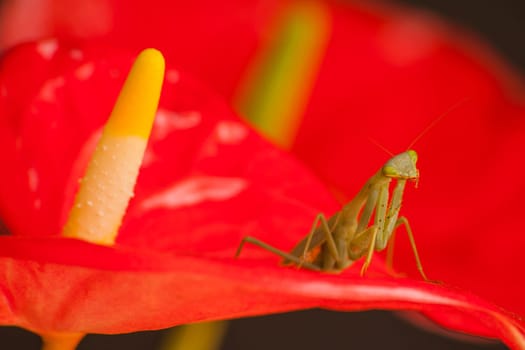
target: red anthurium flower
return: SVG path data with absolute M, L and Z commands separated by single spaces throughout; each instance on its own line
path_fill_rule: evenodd
M 102 124 L 131 61 L 127 55 L 104 56 L 91 47 L 65 47 L 52 40 L 18 48 L 4 58 L 2 66 L 2 150 L 10 170 L 2 174 L 2 218 L 11 233 L 0 237 L 1 290 L 0 319 L 3 324 L 15 324 L 43 334 L 100 332 L 114 333 L 157 328 L 194 321 L 282 311 L 317 306 L 347 310 L 374 308 L 411 309 L 446 316 L 440 321 L 447 326 L 476 334 L 500 338 L 512 346 L 523 346 L 522 328 L 515 317 L 476 297 L 450 288 L 411 279 L 391 277 L 378 259 L 374 260 L 366 278 L 360 278 L 357 266 L 337 275 L 280 267 L 276 256 L 255 247 L 247 247 L 238 261 L 232 257 L 243 235 L 252 233 L 278 247 L 289 248 L 308 230 L 315 211 L 333 212 L 337 207 L 317 182 L 296 163 L 258 138 L 221 103 L 203 91 L 182 72 L 168 68 L 159 111 L 137 187 L 115 245 L 109 247 L 61 237 L 60 232 L 72 200 L 72 194 L 93 145 L 92 141 Z M 21 77 L 34 67 L 35 85 L 21 86 Z M 24 70 L 12 69 L 18 62 L 32 62 Z
M 286 251 L 307 233 L 316 212 L 332 213 L 339 207 L 327 196 L 320 185 L 298 165 L 257 138 L 220 103 L 193 83 L 182 71 L 168 71 L 160 109 L 133 200 L 114 246 L 107 247 L 59 237 L 85 164 L 131 60 L 127 55 L 102 57 L 94 48 L 55 48 L 48 42 L 19 49 L 4 59 L 2 117 L 2 148 L 11 170 L 2 175 L 0 212 L 12 235 L 0 237 L 1 290 L 0 319 L 3 324 L 16 324 L 39 332 L 112 333 L 158 328 L 191 321 L 267 313 L 317 306 L 342 310 L 378 308 L 418 310 L 447 327 L 477 335 L 496 337 L 515 348 L 525 348 L 524 330 L 521 318 L 473 295 L 471 291 L 521 315 L 515 298 L 501 299 L 512 290 L 481 287 L 481 273 L 493 271 L 492 261 L 507 266 L 505 260 L 493 258 L 496 250 L 509 249 L 507 241 L 493 238 L 513 233 L 510 220 L 480 218 L 479 213 L 495 213 L 494 218 L 510 217 L 508 205 L 519 209 L 514 185 L 519 185 L 519 171 L 505 174 L 504 192 L 496 190 L 493 182 L 500 168 L 511 169 L 512 154 L 519 155 L 520 111 L 501 78 L 461 51 L 442 42 L 442 28 L 429 26 L 425 18 L 389 13 L 385 16 L 368 10 L 331 5 L 332 37 L 293 150 L 345 197 L 349 199 L 386 158 L 367 140 L 368 135 L 393 150 L 402 150 L 433 118 L 459 101 L 468 99 L 416 145 L 420 155 L 421 185 L 418 190 L 408 189 L 403 213 L 411 219 L 426 270 L 431 277 L 466 289 L 425 283 L 413 271 L 412 254 L 400 239 L 394 267 L 412 277 L 393 277 L 376 257 L 365 278 L 359 277 L 359 263 L 338 275 L 283 268 L 275 255 L 248 245 L 238 261 L 232 258 L 241 237 L 248 233 Z M 509 286 L 511 274 L 500 268 L 498 277 Z M 445 85 L 447 71 L 454 72 L 454 81 Z M 418 40 L 406 35 L 416 32 L 424 36 Z M 36 77 L 29 87 L 24 75 Z M 483 268 L 466 268 L 481 261 Z M 31 61 L 34 72 L 22 64 Z M 396 49 L 404 42 L 406 50 Z M 435 93 L 423 92 L 425 86 Z

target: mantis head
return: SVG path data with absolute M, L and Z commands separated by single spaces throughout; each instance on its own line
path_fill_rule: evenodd
M 394 156 L 387 161 L 382 170 L 384 176 L 397 179 L 412 180 L 417 182 L 419 178 L 419 171 L 416 166 L 416 163 L 418 158 L 417 153 L 413 150 L 408 150 L 404 152 Z

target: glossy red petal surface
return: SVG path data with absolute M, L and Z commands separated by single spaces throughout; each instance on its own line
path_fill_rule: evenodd
M 358 277 L 357 269 L 350 269 L 340 275 L 324 274 L 279 267 L 275 258 L 234 260 L 228 257 L 211 258 L 156 252 L 152 254 L 120 246 L 115 249 L 90 245 L 81 242 L 46 239 L 52 245 L 47 257 L 41 256 L 35 259 L 48 262 L 29 261 L 23 258 L 31 250 L 32 245 L 45 243 L 40 238 L 33 242 L 25 238 L 17 242 L 7 241 L 0 252 L 4 255 L 4 247 L 9 248 L 11 257 L 0 259 L 1 270 L 8 282 L 4 289 L 0 318 L 3 323 L 17 324 L 34 330 L 77 331 L 112 333 L 161 328 L 181 323 L 287 311 L 301 308 L 322 307 L 340 310 L 356 311 L 376 308 L 414 310 L 430 313 L 444 325 L 456 329 L 467 330 L 473 334 L 500 338 L 513 348 L 523 348 L 523 329 L 516 317 L 470 294 L 447 287 L 406 279 L 393 279 L 380 272 L 382 267 L 374 265 L 371 274 L 365 278 Z M 58 255 L 51 256 L 52 250 L 81 248 L 85 258 L 67 258 L 87 266 L 66 266 L 53 262 Z M 100 267 L 93 267 L 101 261 L 87 260 L 86 253 L 108 261 Z

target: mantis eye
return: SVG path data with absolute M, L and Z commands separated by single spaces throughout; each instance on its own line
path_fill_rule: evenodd
M 394 177 L 398 175 L 399 175 L 399 173 L 396 169 L 395 167 L 391 166 L 384 166 L 382 170 L 383 171 L 383 175 L 390 177 Z
M 417 159 L 418 161 L 418 156 L 416 152 L 417 151 L 412 150 L 408 150 L 407 153 L 412 161 L 414 165 L 415 163 L 416 165 Z

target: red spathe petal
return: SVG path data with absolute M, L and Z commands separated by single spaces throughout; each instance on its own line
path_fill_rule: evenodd
M 114 56 L 110 59 L 77 46 L 82 58 L 76 67 L 72 48 L 59 45 L 51 60 L 57 69 L 48 79 L 63 78 L 63 86 L 50 97 L 37 87 L 34 96 L 24 100 L 24 90 L 15 86 L 16 71 L 4 70 L 6 92 L 1 107 L 12 112 L 2 115 L 6 163 L 14 165 L 0 180 L 0 213 L 14 235 L 0 237 L 0 320 L 5 324 L 15 324 L 37 331 L 67 331 L 112 333 L 159 328 L 192 321 L 268 313 L 317 306 L 347 310 L 359 310 L 373 308 L 412 309 L 431 313 L 437 319 L 451 308 L 470 322 L 466 325 L 448 318 L 440 320 L 447 326 L 485 336 L 498 337 L 511 346 L 523 346 L 523 333 L 518 319 L 471 295 L 442 286 L 390 277 L 380 259 L 375 259 L 366 278 L 358 278 L 359 266 L 354 266 L 338 276 L 279 267 L 277 257 L 256 247 L 246 247 L 238 261 L 232 257 L 242 237 L 248 234 L 256 236 L 286 251 L 307 232 L 317 211 L 331 213 L 338 208 L 320 184 L 296 162 L 260 139 L 232 114 L 228 108 L 180 71 L 168 69 L 160 110 L 151 141 L 132 202 L 114 247 L 102 247 L 57 236 L 69 204 L 78 175 L 72 169 L 81 169 L 85 161 L 78 155 L 89 154 L 91 139 L 107 116 L 105 108 L 109 106 L 131 61 L 129 56 Z M 67 134 L 66 138 L 51 138 L 66 152 L 52 153 L 44 147 L 48 133 Z M 34 166 L 30 161 L 37 162 L 38 183 L 14 181 Z M 92 61 L 95 69 L 88 75 L 78 75 L 78 68 Z M 40 208 L 34 206 L 35 194 L 45 193 Z M 86 122 L 81 128 L 70 120 L 73 115 Z M 33 117 L 58 123 L 32 123 Z M 94 92 L 103 87 L 110 92 L 99 95 Z M 16 139 L 22 139 L 24 147 L 17 147 Z M 46 65 L 38 57 L 35 66 Z M 91 113 L 80 112 L 85 106 Z
M 103 56 L 90 46 L 66 46 L 52 40 L 20 47 L 5 58 L 0 80 L 5 92 L 0 107 L 10 113 L 2 113 L 3 162 L 10 165 L 10 171 L 1 173 L 0 190 L 0 214 L 13 235 L 0 237 L 4 267 L 2 280 L 8 303 L 2 310 L 4 322 L 19 324 L 31 329 L 50 331 L 75 327 L 59 321 L 66 317 L 83 319 L 85 331 L 101 322 L 90 314 L 97 310 L 58 316 L 58 305 L 88 302 L 80 295 L 89 294 L 86 283 L 63 284 L 51 277 L 75 279 L 80 270 L 96 275 L 105 271 L 140 271 L 144 268 L 171 272 L 172 258 L 189 254 L 231 259 L 242 237 L 248 234 L 275 238 L 267 240 L 277 245 L 294 243 L 293 232 L 305 232 L 310 225 L 309 220 L 320 207 L 333 211 L 337 206 L 320 183 L 298 163 L 260 138 L 232 113 L 225 104 L 207 92 L 183 73 L 169 66 L 157 118 L 136 189 L 136 195 L 125 217 L 116 247 L 106 248 L 61 238 L 59 234 L 99 129 L 105 119 L 131 61 L 128 55 Z M 38 292 L 42 287 L 54 295 L 47 306 L 54 310 L 47 312 Z M 34 85 L 23 87 L 18 76 L 31 73 L 32 69 L 36 69 Z M 22 70 L 12 69 L 17 59 L 33 62 Z M 112 283 L 119 283 L 118 278 L 103 285 L 107 294 L 112 294 Z M 64 271 L 44 274 L 48 263 Z M 141 328 L 151 328 L 147 320 L 139 322 Z M 49 81 L 62 82 L 48 89 Z M 179 322 L 170 314 L 171 323 Z
M 340 275 L 324 274 L 278 267 L 274 264 L 264 265 L 257 261 L 243 260 L 197 258 L 172 254 L 163 256 L 142 254 L 144 261 L 130 270 L 118 270 L 125 266 L 131 267 L 130 257 L 142 255 L 132 251 L 116 253 L 110 248 L 93 246 L 80 242 L 70 243 L 86 245 L 85 251 L 108 259 L 114 266 L 103 269 L 69 266 L 66 270 L 62 264 L 23 261 L 15 250 L 15 259 L 2 259 L 3 281 L 7 279 L 11 290 L 17 290 L 16 294 L 6 298 L 0 308 L 0 319 L 5 323 L 16 324 L 38 330 L 67 331 L 71 330 L 106 333 L 130 332 L 139 329 L 162 328 L 177 324 L 209 319 L 236 317 L 320 306 L 333 309 L 354 311 L 375 308 L 416 310 L 441 315 L 443 324 L 456 329 L 467 329 L 474 334 L 496 337 L 517 348 L 523 347 L 523 330 L 516 318 L 473 296 L 447 287 L 405 279 L 394 279 L 378 274 L 359 279 L 355 268 Z M 33 243 L 25 239 L 9 246 L 28 246 Z M 59 246 L 65 247 L 68 243 L 60 242 Z M 28 284 L 39 288 L 27 288 Z

